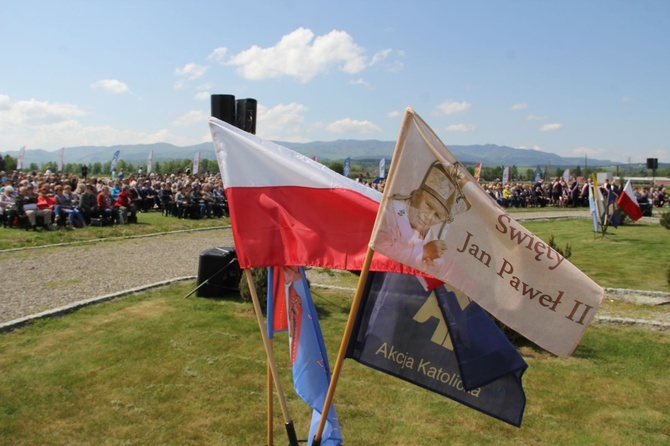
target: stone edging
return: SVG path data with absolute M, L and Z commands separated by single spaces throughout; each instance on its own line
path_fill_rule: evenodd
M 185 276 L 170 279 L 163 281 L 121 291 L 115 293 L 79 301 L 60 307 L 27 316 L 0 324 L 0 333 L 8 332 L 18 328 L 32 321 L 45 318 L 62 316 L 88 306 L 112 300 L 132 294 L 163 286 L 172 284 L 180 281 L 191 280 L 195 279 L 195 276 Z
M 132 294 L 163 286 L 172 284 L 177 282 L 196 279 L 196 276 L 184 276 L 125 290 L 115 293 L 79 301 L 57 308 L 27 316 L 0 324 L 0 333 L 8 332 L 18 328 L 31 321 L 44 318 L 61 316 L 78 310 L 87 306 L 112 300 Z M 657 321 L 628 318 L 620 318 L 604 316 L 597 316 L 593 319 L 600 323 L 623 325 L 638 325 L 651 327 L 663 330 L 670 327 L 670 323 Z M 635 290 L 606 288 L 605 291 L 610 295 L 625 295 L 646 296 L 666 301 L 662 303 L 670 302 L 670 293 Z M 312 283 L 311 286 L 321 288 L 348 291 L 355 291 L 355 288 Z

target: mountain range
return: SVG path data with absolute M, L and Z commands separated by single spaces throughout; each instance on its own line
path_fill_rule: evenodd
M 586 159 L 582 157 L 562 157 L 556 154 L 535 150 L 516 149 L 511 147 L 492 144 L 448 147 L 462 164 L 475 164 L 480 162 L 487 166 L 508 166 L 527 167 L 534 166 L 569 167 L 582 166 L 586 163 L 590 166 L 610 166 L 620 164 L 609 160 Z M 204 143 L 196 145 L 181 147 L 166 143 L 122 145 L 112 146 L 82 146 L 65 148 L 64 163 L 89 164 L 97 162 L 103 163 L 110 161 L 115 151 L 120 150 L 120 159 L 136 164 L 146 162 L 151 149 L 154 153 L 154 161 L 160 162 L 173 159 L 193 159 L 198 151 L 203 159 L 215 159 L 212 143 Z M 276 141 L 281 145 L 310 157 L 316 156 L 320 162 L 341 161 L 349 157 L 353 160 L 391 158 L 395 147 L 395 141 L 363 140 L 337 140 L 299 143 Z M 49 162 L 57 162 L 60 151 L 48 151 L 40 149 L 28 150 L 25 155 L 24 166 L 34 163 L 39 165 Z M 18 157 L 19 150 L 3 152 L 14 158 Z

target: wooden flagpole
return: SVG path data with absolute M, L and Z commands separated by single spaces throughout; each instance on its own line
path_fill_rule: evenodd
M 273 384 L 272 373 L 269 362 L 268 360 L 267 369 L 267 446 L 273 446 L 273 399 L 274 395 L 273 392 Z M 271 350 L 273 350 L 273 343 L 271 339 L 269 341 Z
M 353 330 L 367 280 L 369 270 L 374 253 L 373 249 L 368 247 L 355 294 L 352 304 L 336 361 L 334 366 L 331 380 L 323 407 L 320 421 L 311 446 L 320 446 L 323 432 L 338 381 L 344 361 L 349 343 Z M 397 153 L 405 143 L 407 138 L 408 128 L 411 122 L 411 117 L 414 113 L 410 107 L 407 107 L 404 114 L 399 134 L 387 178 L 388 182 L 394 175 L 398 168 Z M 386 199 L 387 189 L 385 187 L 382 199 L 382 203 Z M 376 228 L 377 222 L 374 223 Z
M 288 409 L 277 371 L 276 361 L 273 354 L 272 347 L 263 324 L 262 312 L 254 283 L 252 274 L 250 269 L 245 269 L 244 271 L 251 295 L 254 308 L 257 320 L 263 341 L 270 370 L 272 379 L 274 382 L 282 412 L 289 441 L 289 446 L 298 446 L 298 442 L 293 423 L 289 416 Z
M 374 252 L 371 248 L 368 248 L 352 304 L 336 361 L 334 366 L 330 384 L 328 390 L 324 404 L 320 421 L 312 443 L 313 446 L 320 446 L 321 442 L 321 438 L 327 420 L 329 409 L 332 403 L 337 384 L 345 358 L 348 345 L 351 337 L 362 298 L 371 262 Z

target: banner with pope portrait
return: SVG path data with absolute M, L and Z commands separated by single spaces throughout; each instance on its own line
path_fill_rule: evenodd
M 568 356 L 574 350 L 596 312 L 604 295 L 603 289 L 552 248 L 517 222 L 487 194 L 427 125 L 412 109 L 407 108 L 386 182 L 370 245 L 377 252 L 432 276 L 461 291 L 505 324 L 542 347 L 560 356 Z

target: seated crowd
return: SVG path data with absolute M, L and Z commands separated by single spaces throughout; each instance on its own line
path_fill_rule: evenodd
M 589 207 L 589 189 L 590 179 L 586 182 L 579 182 L 573 179 L 569 185 L 561 178 L 557 178 L 546 184 L 542 179 L 533 184 L 511 183 L 504 184 L 497 182 L 482 185 L 494 200 L 502 207 L 543 207 L 548 206 L 571 207 Z M 634 192 L 641 206 L 651 202 L 656 207 L 664 207 L 669 201 L 664 187 L 652 188 L 644 188 L 634 188 Z M 598 186 L 603 199 L 607 200 L 608 194 L 612 193 L 615 201 L 622 192 L 618 185 L 606 180 L 603 184 Z
M 138 212 L 161 211 L 164 215 L 182 218 L 208 218 L 228 216 L 228 207 L 220 177 L 207 174 L 199 176 L 182 174 L 165 175 L 157 174 L 132 176 L 124 180 L 108 178 L 81 178 L 47 171 L 43 173 L 24 174 L 20 172 L 6 173 L 0 171 L 0 220 L 4 227 L 18 227 L 35 230 L 71 229 L 106 225 L 136 223 Z

